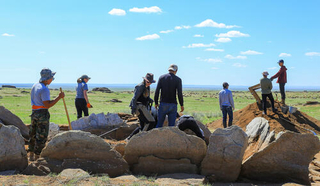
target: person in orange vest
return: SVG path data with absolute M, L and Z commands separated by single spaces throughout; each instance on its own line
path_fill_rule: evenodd
M 29 143 L 30 160 L 32 161 L 38 159 L 40 154 L 46 143 L 49 130 L 49 123 L 50 115 L 48 109 L 55 105 L 57 102 L 65 96 L 64 92 L 60 92 L 58 97 L 53 100 L 50 100 L 50 92 L 47 86 L 51 84 L 54 79 L 55 72 L 53 72 L 47 68 L 43 68 L 40 73 L 41 77 L 38 83 L 34 84 L 31 90 L 31 101 L 32 109 L 31 120 L 31 124 L 29 134 L 30 138 Z

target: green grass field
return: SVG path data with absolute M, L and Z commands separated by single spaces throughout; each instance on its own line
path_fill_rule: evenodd
M 218 101 L 218 91 L 184 91 L 185 109 L 184 114 L 192 115 L 197 119 L 204 123 L 211 122 L 220 118 L 222 115 L 219 108 Z M 94 113 L 115 113 L 119 112 L 130 113 L 129 103 L 134 93 L 127 91 L 123 92 L 108 93 L 94 92 L 90 92 L 88 95 L 90 103 L 95 107 L 89 110 L 89 114 Z M 30 93 L 30 89 L 20 89 L 2 88 L 0 91 L 0 105 L 5 107 L 15 114 L 20 117 L 25 124 L 30 124 L 30 119 L 29 115 L 31 114 Z M 320 120 L 320 105 L 310 106 L 304 106 L 302 105 L 308 101 L 320 101 L 320 92 L 287 92 L 287 99 L 286 101 L 288 105 L 295 106 L 300 110 L 319 120 Z M 234 91 L 233 93 L 236 109 L 237 110 L 241 109 L 250 104 L 255 102 L 253 96 L 247 91 Z M 50 121 L 59 124 L 68 124 L 62 99 L 54 107 L 50 108 L 51 117 Z M 76 111 L 74 103 L 75 95 L 75 91 L 65 91 L 65 98 L 71 121 L 76 120 Z M 57 90 L 50 90 L 52 99 L 58 95 L 59 91 Z M 120 103 L 114 103 L 109 101 L 112 99 L 117 99 L 123 102 Z M 277 94 L 279 97 L 280 93 L 274 93 L 275 100 Z M 153 98 L 153 93 L 151 97 Z

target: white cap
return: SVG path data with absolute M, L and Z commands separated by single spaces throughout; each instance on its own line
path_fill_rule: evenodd
M 171 70 L 175 72 L 178 70 L 178 66 L 174 64 L 171 64 L 168 69 L 170 71 Z
M 265 70 L 262 74 L 265 76 L 268 76 L 270 74 L 266 71 Z

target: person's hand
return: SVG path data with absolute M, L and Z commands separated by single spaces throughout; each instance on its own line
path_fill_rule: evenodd
M 131 110 L 131 114 L 134 115 L 136 114 L 136 109 L 132 108 Z
M 60 92 L 59 94 L 59 98 L 64 98 L 65 96 L 64 92 Z
M 159 105 L 157 104 L 156 103 L 155 108 L 158 109 Z
M 184 106 L 181 106 L 181 111 L 179 112 L 183 112 L 184 110 Z
M 93 106 L 89 103 L 87 103 L 87 108 L 93 108 Z
M 271 81 L 273 81 L 273 78 L 270 78 Z

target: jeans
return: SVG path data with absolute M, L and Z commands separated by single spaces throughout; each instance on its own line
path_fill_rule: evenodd
M 285 83 L 279 83 L 279 87 L 281 95 L 281 99 L 284 100 L 285 100 L 286 96 L 285 95 Z
M 262 98 L 263 102 L 262 101 L 264 112 L 266 115 L 267 113 L 267 97 L 268 97 L 271 103 L 271 104 L 273 111 L 275 110 L 274 103 L 274 99 L 272 93 L 268 94 L 262 94 Z
M 84 116 L 88 116 L 89 115 L 88 112 L 87 103 L 85 99 L 83 98 L 76 98 L 75 100 L 75 104 L 77 111 L 77 117 L 78 119 L 82 117 L 82 111 L 84 114 Z
M 232 126 L 233 117 L 233 113 L 232 108 L 231 106 L 222 106 L 223 122 L 223 123 L 224 128 L 227 128 L 227 122 L 226 124 L 227 119 L 227 115 L 229 115 L 229 118 L 228 127 Z
M 163 126 L 164 121 L 166 117 L 167 114 L 168 116 L 168 120 L 169 126 L 175 126 L 175 122 L 177 114 L 177 104 L 173 103 L 165 103 L 161 102 L 159 107 L 158 114 L 158 120 L 156 128 L 159 128 Z

